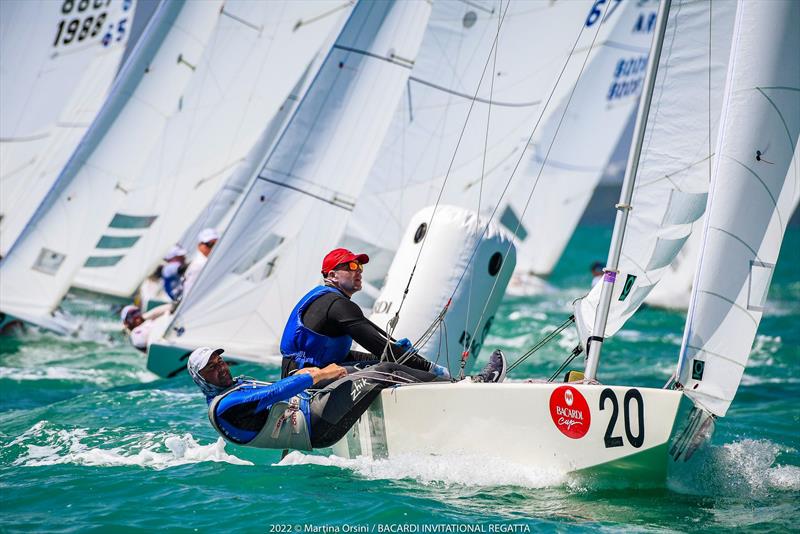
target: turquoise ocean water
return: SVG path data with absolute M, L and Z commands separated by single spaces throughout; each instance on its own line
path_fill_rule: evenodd
M 0 339 L 0 531 L 139 531 L 164 528 L 177 531 L 336 532 L 421 532 L 443 527 L 440 532 L 506 532 L 618 530 L 648 531 L 727 530 L 741 528 L 774 531 L 794 530 L 800 519 L 800 255 L 800 227 L 788 230 L 770 293 L 770 308 L 763 319 L 741 387 L 727 417 L 719 421 L 711 444 L 688 464 L 671 467 L 666 483 L 642 487 L 624 479 L 588 481 L 558 473 L 519 469 L 498 458 L 419 457 L 375 461 L 337 459 L 322 452 L 312 455 L 293 453 L 281 462 L 279 452 L 250 450 L 221 443 L 207 422 L 204 401 L 187 376 L 164 381 L 144 370 L 144 358 L 126 343 L 115 320 L 119 302 L 81 294 L 71 295 L 65 309 L 88 318 L 79 338 L 67 339 L 36 331 Z M 588 263 L 605 257 L 611 229 L 604 226 L 581 226 L 551 281 L 559 290 L 543 296 L 505 299 L 486 345 L 505 349 L 511 360 L 568 316 L 569 303 L 589 285 Z M 600 377 L 604 382 L 661 387 L 674 369 L 685 317 L 681 313 L 644 308 L 605 348 Z M 551 373 L 578 339 L 571 330 L 516 369 L 510 378 L 543 377 Z M 262 378 L 276 378 L 278 367 L 239 366 L 240 372 Z

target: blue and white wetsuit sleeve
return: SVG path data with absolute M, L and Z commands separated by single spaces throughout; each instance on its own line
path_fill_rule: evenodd
M 246 443 L 254 439 L 267 419 L 270 409 L 274 403 L 288 399 L 300 393 L 313 385 L 313 378 L 308 374 L 296 374 L 272 384 L 267 385 L 253 384 L 253 387 L 244 387 L 226 394 L 216 407 L 216 416 L 218 424 L 227 436 L 240 443 Z M 241 423 L 243 417 L 254 424 Z M 234 424 L 235 420 L 240 424 Z M 245 426 L 250 428 L 241 428 Z

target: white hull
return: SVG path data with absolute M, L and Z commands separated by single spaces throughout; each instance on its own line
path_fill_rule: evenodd
M 639 476 L 664 476 L 667 464 L 666 447 L 682 395 L 680 391 L 619 386 L 549 383 L 522 383 L 476 384 L 465 381 L 457 384 L 422 384 L 384 390 L 344 439 L 333 446 L 334 454 L 348 458 L 360 456 L 379 458 L 424 454 L 452 456 L 459 455 L 502 457 L 505 461 L 536 468 L 573 472 L 601 466 L 632 470 Z M 640 413 L 643 426 L 639 426 Z

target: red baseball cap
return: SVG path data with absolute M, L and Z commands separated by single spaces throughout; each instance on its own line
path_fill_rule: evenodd
M 323 276 L 327 276 L 330 271 L 338 265 L 352 261 L 357 261 L 362 264 L 365 264 L 369 262 L 369 257 L 365 254 L 356 254 L 344 248 L 337 248 L 328 253 L 324 258 L 322 264 L 322 272 Z

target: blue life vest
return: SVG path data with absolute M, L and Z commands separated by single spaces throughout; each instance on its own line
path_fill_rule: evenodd
M 300 369 L 306 366 L 323 367 L 331 363 L 338 363 L 344 360 L 350 350 L 353 339 L 347 335 L 331 337 L 320 334 L 306 327 L 301 320 L 303 314 L 310 304 L 322 295 L 333 292 L 340 292 L 335 288 L 324 286 L 317 286 L 304 296 L 291 312 L 282 335 L 280 347 L 283 356 L 292 358 Z
M 171 300 L 176 301 L 182 296 L 182 280 L 179 271 L 181 264 L 177 262 L 170 262 L 162 267 L 161 275 L 165 291 Z

